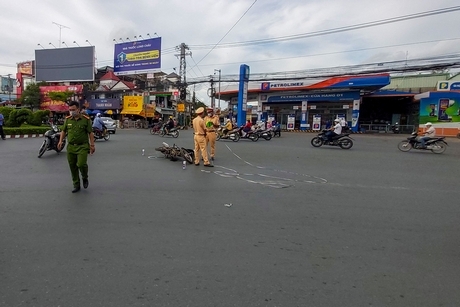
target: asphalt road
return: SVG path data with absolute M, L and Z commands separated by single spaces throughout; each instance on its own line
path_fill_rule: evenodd
M 354 135 L 355 145 L 350 151 L 337 148 L 314 148 L 309 144 L 312 134 L 283 133 L 281 138 L 253 143 L 248 140 L 218 142 L 215 168 L 190 165 L 183 171 L 181 163 L 163 159 L 154 149 L 164 141 L 192 149 L 192 131 L 182 131 L 178 139 L 150 135 L 147 130 L 119 130 L 108 142 L 97 141 L 95 155 L 90 157 L 90 187 L 76 194 L 71 194 L 72 185 L 65 153 L 46 152 L 41 159 L 36 158 L 42 139 L 15 139 L 0 142 L 0 306 L 325 306 L 460 306 L 460 181 L 460 140 L 448 139 L 449 146 L 444 154 L 438 155 L 428 152 L 399 152 L 396 145 L 405 136 L 382 136 Z

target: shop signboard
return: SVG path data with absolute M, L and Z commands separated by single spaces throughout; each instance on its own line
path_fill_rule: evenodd
M 81 94 L 83 89 L 83 85 L 72 85 L 68 86 L 39 86 L 41 97 L 40 109 L 45 110 L 49 110 L 53 112 L 68 112 L 68 105 L 66 102 L 58 100 L 53 100 L 49 97 L 49 93 L 54 92 L 72 92 L 76 95 Z
M 287 124 L 287 130 L 294 130 L 295 124 L 295 116 L 293 115 L 288 115 Z

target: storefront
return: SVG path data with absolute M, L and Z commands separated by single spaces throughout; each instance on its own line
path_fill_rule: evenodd
M 120 99 L 116 98 L 109 98 L 107 99 L 90 99 L 88 102 L 88 109 L 87 111 L 88 115 L 95 115 L 98 113 L 104 114 L 104 116 L 114 117 L 118 114 L 120 113 L 121 103 L 120 104 Z

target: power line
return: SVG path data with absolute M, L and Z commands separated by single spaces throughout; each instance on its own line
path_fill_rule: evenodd
M 369 22 L 362 23 L 353 25 L 311 32 L 268 39 L 254 40 L 241 42 L 225 43 L 218 45 L 189 45 L 192 49 L 229 48 L 246 46 L 264 44 L 294 40 L 306 38 L 326 35 L 349 31 L 366 28 L 403 21 L 425 17 L 458 11 L 460 10 L 460 6 L 450 7 L 406 15 Z

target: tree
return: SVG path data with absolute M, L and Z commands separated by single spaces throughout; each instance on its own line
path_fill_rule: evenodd
M 40 96 L 40 89 L 38 84 L 32 83 L 30 83 L 23 92 L 19 100 L 21 103 L 21 105 L 30 107 L 32 109 L 36 108 L 37 109 L 39 108 L 41 99 Z

